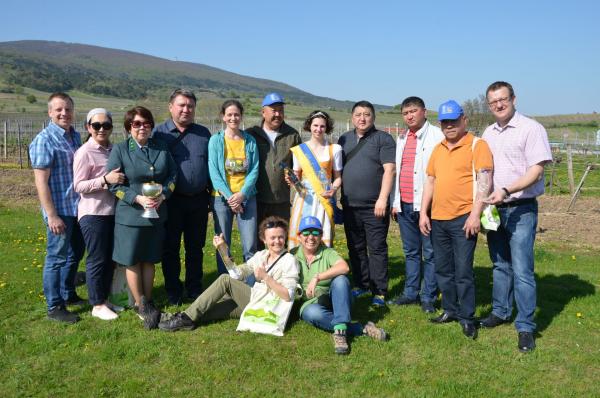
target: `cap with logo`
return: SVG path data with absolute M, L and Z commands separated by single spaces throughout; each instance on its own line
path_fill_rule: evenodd
M 449 100 L 439 105 L 438 118 L 439 121 L 448 120 L 456 120 L 465 113 L 462 108 L 455 100 Z
M 306 216 L 301 219 L 301 220 L 298 231 L 301 232 L 307 229 L 315 229 L 322 230 L 322 225 L 319 219 L 313 216 Z
M 262 106 L 269 106 L 271 105 L 280 103 L 281 104 L 285 104 L 284 99 L 281 95 L 275 92 L 274 92 L 267 94 L 264 98 L 262 102 Z

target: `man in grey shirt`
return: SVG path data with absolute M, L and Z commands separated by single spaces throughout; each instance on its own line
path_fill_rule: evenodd
M 343 134 L 338 141 L 344 152 L 344 167 L 342 177 L 342 194 L 341 201 L 343 206 L 344 226 L 355 288 L 351 291 L 356 298 L 372 291 L 372 305 L 379 307 L 385 306 L 385 296 L 388 286 L 388 249 L 386 240 L 389 226 L 389 197 L 394 184 L 395 168 L 395 142 L 389 134 L 376 129 L 374 125 L 375 113 L 373 105 L 367 101 L 359 101 L 352 107 L 352 121 L 355 128 Z

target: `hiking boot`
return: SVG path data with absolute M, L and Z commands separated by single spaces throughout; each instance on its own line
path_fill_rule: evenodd
M 388 338 L 388 336 L 384 329 L 377 327 L 373 322 L 369 321 L 364 327 L 363 330 L 363 334 L 375 340 L 380 341 L 386 341 Z
M 158 328 L 163 331 L 174 332 L 180 330 L 184 330 L 189 331 L 195 329 L 196 325 L 188 315 L 182 312 L 175 314 L 169 318 L 163 320 L 158 324 Z
M 371 305 L 378 308 L 385 307 L 386 303 L 385 302 L 385 297 L 382 295 L 374 295 L 372 299 L 372 301 Z
M 47 315 L 48 319 L 60 322 L 68 323 L 73 324 L 79 321 L 80 317 L 76 314 L 67 310 L 64 306 L 57 306 L 47 311 Z
M 334 345 L 334 349 L 336 354 L 341 355 L 347 355 L 349 352 L 349 347 L 347 341 L 346 334 L 346 330 L 337 330 L 332 334 Z
M 160 321 L 160 316 L 161 314 L 159 310 L 155 308 L 154 304 L 151 300 L 147 300 L 143 295 L 141 299 L 140 311 L 143 318 L 144 323 L 144 327 L 149 330 L 157 328 Z

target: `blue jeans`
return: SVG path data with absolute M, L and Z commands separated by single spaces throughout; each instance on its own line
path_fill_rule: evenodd
M 474 253 L 477 240 L 477 235 L 466 238 L 462 229 L 469 213 L 451 220 L 433 220 L 431 238 L 435 254 L 435 271 L 438 285 L 442 294 L 442 308 L 446 312 L 462 321 L 473 322 L 475 310 L 475 285 L 473 267 Z
M 84 239 L 87 251 L 86 264 L 86 281 L 88 289 L 88 297 L 90 305 L 99 305 L 105 303 L 109 295 L 115 266 L 112 257 L 114 237 L 114 224 L 115 217 L 111 215 L 84 215 L 79 222 Z
M 43 272 L 43 288 L 48 310 L 50 310 L 57 306 L 64 305 L 66 300 L 72 298 L 76 294 L 75 287 L 75 277 L 79 263 L 83 256 L 85 248 L 83 238 L 76 217 L 60 216 L 64 223 L 66 228 L 63 234 L 57 235 L 53 234 L 47 225 L 47 219 L 43 219 L 47 227 L 47 252 Z
M 419 211 L 414 211 L 412 203 L 401 202 L 401 212 L 397 213 L 397 217 L 405 256 L 406 277 L 403 296 L 412 300 L 416 300 L 419 295 L 421 301 L 433 303 L 436 299 L 437 287 L 435 272 L 434 253 L 430 237 L 422 235 L 419 228 Z M 423 264 L 423 280 L 421 284 L 421 264 Z
M 348 278 L 344 275 L 339 275 L 331 281 L 329 295 L 325 294 L 319 297 L 316 303 L 313 303 L 306 306 L 301 314 L 301 318 L 306 322 L 316 327 L 326 331 L 332 332 L 335 325 L 342 324 L 347 324 L 347 335 L 358 336 L 363 335 L 363 327 L 360 323 L 351 323 L 351 313 L 352 297 L 350 291 L 350 283 Z
M 519 332 L 533 332 L 537 328 L 533 319 L 536 307 L 536 283 L 534 275 L 534 244 L 537 226 L 537 220 L 538 206 L 536 202 L 512 207 L 502 207 L 498 208 L 501 224 L 497 231 L 491 231 L 487 234 L 490 257 L 493 264 L 493 278 L 492 313 L 502 319 L 510 319 L 512 312 L 514 299 L 518 310 L 514 325 Z
M 231 238 L 233 222 L 234 217 L 236 217 L 242 246 L 244 262 L 248 260 L 255 254 L 257 245 L 257 214 L 256 201 L 255 197 L 249 199 L 244 202 L 244 212 L 236 215 L 231 210 L 226 201 L 221 195 L 217 197 L 211 197 L 211 202 L 213 210 L 215 234 L 223 233 L 224 238 L 228 246 L 231 246 Z M 220 257 L 217 252 L 217 270 L 219 274 L 228 273 Z

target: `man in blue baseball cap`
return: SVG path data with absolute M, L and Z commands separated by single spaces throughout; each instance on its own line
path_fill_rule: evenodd
M 454 99 L 440 104 L 438 117 L 445 137 L 433 150 L 426 170 L 427 176 L 423 192 L 419 223 L 420 230 L 426 237 L 430 235 L 434 252 L 435 272 L 437 282 L 442 295 L 443 313 L 430 321 L 437 324 L 459 321 L 465 336 L 474 339 L 478 336 L 474 318 L 475 312 L 475 284 L 473 270 L 473 262 L 478 233 L 480 229 L 480 216 L 483 209 L 483 200 L 487 193 L 474 197 L 475 187 L 475 171 L 486 170 L 491 173 L 493 166 L 492 155 L 486 142 L 467 133 L 467 119 L 461 106 Z
M 299 238 L 300 246 L 294 248 L 291 252 L 296 258 L 300 266 L 300 277 L 299 282 L 303 289 L 303 303 L 300 309 L 300 315 L 303 320 L 319 328 L 333 333 L 334 349 L 336 354 L 344 355 L 349 353 L 347 335 L 355 336 L 366 335 L 376 340 L 382 341 L 387 339 L 387 335 L 383 329 L 377 327 L 373 322 L 369 322 L 365 325 L 351 322 L 351 302 L 350 283 L 348 277 L 349 267 L 346 261 L 333 249 L 326 246 L 322 243 L 322 225 L 318 218 L 311 216 L 307 216 L 301 219 L 299 227 Z
M 290 188 L 284 179 L 283 169 L 278 166 L 282 163 L 292 168 L 292 156 L 289 148 L 301 144 L 301 139 L 298 131 L 284 122 L 284 98 L 279 93 L 273 92 L 266 95 L 262 102 L 262 120 L 260 126 L 254 126 L 246 131 L 256 139 L 259 155 L 259 176 L 256 184 L 257 194 L 257 224 L 269 216 L 279 216 L 286 220 L 290 219 Z M 259 250 L 261 245 L 259 242 Z

